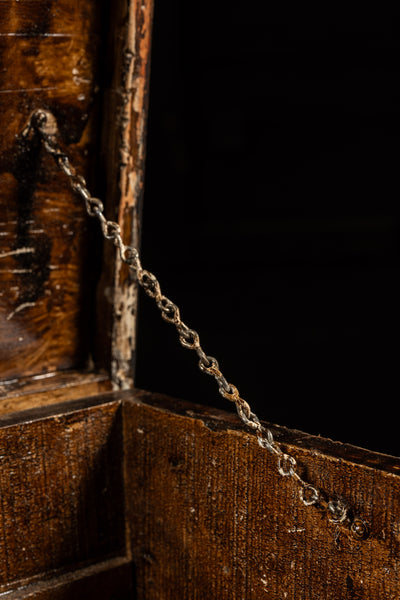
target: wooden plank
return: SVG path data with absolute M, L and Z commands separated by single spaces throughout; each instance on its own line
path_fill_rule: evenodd
M 56 578 L 23 587 L 7 594 L 7 600 L 66 600 L 83 598 L 101 600 L 130 600 L 134 599 L 132 564 L 125 558 L 117 558 L 56 577 Z
M 327 494 L 345 499 L 353 510 L 366 521 L 369 531 L 365 539 L 359 539 L 328 519 L 323 511 L 301 504 L 296 483 L 278 474 L 275 456 L 259 446 L 253 434 L 244 431 L 236 416 L 146 393 L 124 395 L 125 467 L 127 505 L 133 556 L 136 568 L 138 598 L 188 599 L 233 598 L 280 600 L 336 600 L 344 598 L 362 600 L 398 599 L 400 595 L 400 459 L 382 455 L 279 427 L 272 427 L 276 440 L 295 457 L 304 477 Z
M 0 4 L 0 122 L 3 128 L 0 143 L 0 191 L 2 198 L 0 209 L 0 378 L 34 375 L 59 369 L 76 368 L 86 365 L 88 358 L 90 325 L 93 320 L 90 310 L 95 271 L 87 265 L 91 237 L 84 208 L 71 192 L 67 181 L 58 170 L 53 160 L 42 151 L 38 140 L 24 143 L 19 136 L 33 110 L 44 107 L 56 116 L 60 130 L 60 142 L 67 148 L 80 172 L 87 176 L 95 164 L 92 148 L 97 139 L 99 59 L 103 15 L 97 3 L 64 0 L 16 2 L 4 0 Z
M 63 371 L 59 372 L 53 372 L 25 378 L 15 378 L 1 382 L 0 387 L 0 415 L 26 410 L 60 402 L 85 398 L 107 392 L 112 388 L 108 373 L 102 372 Z
M 140 224 L 144 177 L 145 140 L 147 117 L 151 33 L 153 10 L 153 0 L 121 0 L 114 4 L 110 17 L 108 49 L 110 57 L 106 63 L 106 83 L 102 151 L 102 159 L 106 176 L 105 187 L 106 210 L 109 218 L 119 222 L 125 243 L 140 247 Z M 111 373 L 115 388 L 129 389 L 133 386 L 136 341 L 137 286 L 131 272 L 120 260 L 112 246 L 106 245 L 104 249 L 103 268 L 98 293 L 98 314 L 97 333 L 105 330 L 110 333 L 110 338 L 100 336 L 96 344 L 95 359 L 102 368 L 111 365 Z
M 132 387 L 135 350 L 137 288 L 127 267 L 119 262 L 114 246 L 105 244 L 103 264 L 98 260 L 101 254 L 98 224 L 90 224 L 82 202 L 71 193 L 67 180 L 40 148 L 39 142 L 23 143 L 18 137 L 33 110 L 42 107 L 54 113 L 59 127 L 59 141 L 68 152 L 77 171 L 87 178 L 90 189 L 105 200 L 107 218 L 119 221 L 125 242 L 139 245 L 139 227 L 143 182 L 150 41 L 153 0 L 120 0 L 116 2 L 94 3 L 65 0 L 40 2 L 33 0 L 18 3 L 4 0 L 0 4 L 0 123 L 4 124 L 4 134 L 0 142 L 0 191 L 4 200 L 0 207 L 0 379 L 34 376 L 59 370 L 87 368 L 94 357 L 95 368 L 110 371 L 115 388 Z M 101 271 L 101 282 L 97 289 L 97 311 L 92 309 L 96 303 L 95 288 Z
M 112 396 L 62 404 L 0 417 L 0 453 L 1 459 L 0 482 L 0 593 L 52 577 L 59 571 L 72 571 L 108 558 L 125 554 L 125 543 L 122 468 L 122 427 L 120 402 Z

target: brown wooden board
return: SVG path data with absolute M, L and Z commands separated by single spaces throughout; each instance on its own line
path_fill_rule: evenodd
M 328 520 L 325 512 L 301 504 L 296 483 L 279 475 L 275 457 L 259 446 L 253 434 L 244 430 L 236 415 L 140 391 L 126 391 L 0 417 L 1 472 L 0 483 L 0 560 L 1 592 L 11 592 L 15 598 L 69 598 L 96 592 L 98 598 L 128 598 L 134 584 L 137 599 L 284 598 L 290 600 L 399 599 L 400 459 L 375 453 L 271 425 L 276 440 L 297 459 L 302 476 L 329 495 L 343 498 L 369 527 L 363 540 L 351 534 L 348 529 Z
M 97 3 L 46 0 L 14 3 L 6 0 L 0 3 L 0 120 L 2 131 L 0 142 L 0 324 L 0 378 L 7 378 L 81 366 L 87 362 L 90 315 L 92 271 L 88 269 L 87 262 L 91 238 L 82 204 L 71 192 L 66 180 L 57 169 L 52 159 L 42 151 L 39 140 L 23 143 L 20 134 L 33 110 L 45 107 L 56 116 L 60 130 L 60 140 L 67 148 L 79 170 L 86 176 L 94 165 L 93 145 L 98 137 L 98 107 L 99 55 L 101 46 L 102 14 Z
M 358 539 L 328 520 L 325 514 L 300 502 L 296 482 L 278 474 L 275 457 L 259 446 L 253 434 L 244 430 L 234 415 L 149 394 L 137 392 L 130 400 L 127 394 L 124 403 L 126 497 L 139 599 L 200 599 L 337 600 L 392 600 L 400 598 L 400 460 L 283 428 L 271 427 L 276 439 L 297 459 L 303 476 L 328 494 L 341 496 L 368 523 L 369 533 L 365 539 Z
M 57 577 L 103 561 L 112 557 L 125 556 L 125 537 L 122 468 L 122 424 L 120 400 L 112 397 L 63 404 L 0 417 L 0 455 L 1 459 L 0 484 L 0 593 Z
M 140 236 L 141 207 L 143 194 L 145 149 L 150 59 L 150 48 L 153 7 L 153 0 L 120 0 L 113 3 L 108 30 L 108 59 L 106 63 L 107 78 L 105 83 L 103 128 L 101 161 L 106 174 L 105 189 L 106 208 L 108 217 L 119 222 L 124 242 L 139 248 Z M 120 260 L 112 246 L 106 245 L 104 249 L 104 264 L 97 296 L 98 312 L 95 360 L 99 365 L 110 369 L 115 388 L 132 388 L 135 360 L 136 338 L 137 286 L 131 272 Z
M 11 413 L 74 399 L 98 395 L 111 390 L 112 386 L 107 373 L 103 372 L 62 371 L 48 373 L 26 378 L 15 378 L 0 384 L 0 416 Z
M 86 177 L 91 191 L 105 201 L 107 218 L 119 221 L 125 242 L 137 244 L 143 179 L 144 149 L 152 1 L 122 0 L 95 3 L 59 0 L 13 2 L 4 0 L 0 4 L 0 123 L 2 130 L 0 145 L 0 356 L 0 378 L 5 386 L 15 379 L 29 377 L 69 369 L 104 369 L 111 373 L 115 386 L 132 387 L 135 339 L 136 289 L 131 274 L 118 262 L 114 246 L 103 248 L 98 225 L 87 217 L 82 201 L 71 192 L 67 179 L 41 147 L 39 139 L 22 140 L 20 135 L 34 109 L 43 108 L 54 114 L 58 125 L 58 142 L 67 151 L 78 172 Z
M 78 600 L 82 599 L 111 600 L 134 600 L 133 572 L 131 563 L 124 558 L 116 558 L 85 568 L 45 581 L 25 586 L 7 594 L 7 600 Z

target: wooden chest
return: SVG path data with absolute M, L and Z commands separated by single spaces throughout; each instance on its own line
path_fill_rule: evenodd
M 135 274 L 121 259 L 115 246 L 102 237 L 98 221 L 88 216 L 85 206 L 36 133 L 23 134 L 35 111 L 44 110 L 56 120 L 56 139 L 95 197 L 103 199 L 106 218 L 119 223 L 123 242 L 139 248 L 148 94 L 149 61 L 153 0 L 121 0 L 99 3 L 56 0 L 0 1 L 0 122 L 2 126 L 0 145 L 0 428 L 1 459 L 0 492 L 0 598 L 199 599 L 394 599 L 400 596 L 399 566 L 400 460 L 266 423 L 262 432 L 244 425 L 234 414 L 134 388 L 134 373 L 138 283 Z

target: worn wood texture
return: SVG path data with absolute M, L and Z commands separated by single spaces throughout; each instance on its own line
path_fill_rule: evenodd
M 300 503 L 296 483 L 279 475 L 274 457 L 259 446 L 254 436 L 243 429 L 236 416 L 202 407 L 172 401 L 146 393 L 137 392 L 132 400 L 126 395 L 124 405 L 126 496 L 133 556 L 136 568 L 137 599 L 199 599 L 338 600 L 392 600 L 400 598 L 400 460 L 273 426 L 274 437 L 296 458 L 305 477 L 328 494 L 343 497 L 368 524 L 370 532 L 366 539 L 358 540 L 327 519 L 322 512 Z
M 52 159 L 42 151 L 38 140 L 24 143 L 19 135 L 33 110 L 43 107 L 51 111 L 58 121 L 61 144 L 66 147 L 79 171 L 89 176 L 94 165 L 93 150 L 98 134 L 99 57 L 102 40 L 103 12 L 108 4 L 62 0 L 28 1 L 20 2 L 4 0 L 0 3 L 0 121 L 2 132 L 0 143 L 0 326 L 0 379 L 82 366 L 86 363 L 89 349 L 89 337 L 93 300 L 92 284 L 96 269 L 88 268 L 87 259 L 90 252 L 90 235 L 83 205 L 71 192 L 67 181 L 57 169 Z
M 235 415 L 139 391 L 126 391 L 0 417 L 1 472 L 0 477 L 0 592 L 12 598 L 67 598 L 78 597 L 158 599 L 247 599 L 330 600 L 393 600 L 400 597 L 400 505 L 400 459 L 394 458 L 273 426 L 274 438 L 296 458 L 304 477 L 331 496 L 343 497 L 368 525 L 368 535 L 363 539 L 354 538 L 346 529 L 327 520 L 325 513 L 300 503 L 296 483 L 279 475 L 274 457 L 259 446 L 253 434 L 245 431 Z
M 55 114 L 60 131 L 60 143 L 69 153 L 79 172 L 86 176 L 91 190 L 105 200 L 107 217 L 119 221 L 125 241 L 138 245 L 144 162 L 152 1 L 127 0 L 99 3 L 48 0 L 17 3 L 5 0 L 0 5 L 0 123 L 4 126 L 0 145 L 0 191 L 4 200 L 0 206 L 0 380 L 86 366 L 94 352 L 96 366 L 110 371 L 116 387 L 131 387 L 133 379 L 137 290 L 128 269 L 117 259 L 115 247 L 105 244 L 102 264 L 100 237 L 95 223 L 90 224 L 81 201 L 71 193 L 68 182 L 41 148 L 38 139 L 26 144 L 18 137 L 33 110 L 42 107 Z M 95 285 L 101 274 L 102 280 L 97 290 L 97 328 L 95 324 Z
M 80 401 L 0 417 L 0 455 L 1 459 L 0 482 L 0 593 L 45 581 L 108 559 L 125 555 L 124 506 L 122 472 L 122 431 L 121 408 L 119 399 L 112 398 Z M 39 596 L 37 597 L 73 597 L 71 596 Z
M 0 383 L 0 415 L 2 415 L 38 407 L 97 395 L 109 391 L 112 387 L 108 374 L 104 372 L 93 372 L 69 371 L 52 372 L 25 378 L 16 378 Z
M 78 600 L 82 599 L 111 600 L 134 600 L 134 586 L 132 564 L 125 558 L 117 558 L 69 573 L 39 583 L 28 585 L 7 594 L 7 600 Z
M 106 207 L 109 217 L 119 222 L 124 242 L 140 247 L 140 222 L 144 177 L 145 139 L 147 116 L 151 31 L 153 11 L 153 0 L 120 0 L 113 4 L 109 29 L 109 59 L 106 65 L 107 81 L 105 86 L 102 155 L 105 175 Z M 104 266 L 98 292 L 99 317 L 97 329 L 96 360 L 101 367 L 111 365 L 112 380 L 115 388 L 132 388 L 134 371 L 137 300 L 137 287 L 130 271 L 119 259 L 114 248 L 106 246 L 104 250 Z M 109 337 L 100 335 L 105 329 Z

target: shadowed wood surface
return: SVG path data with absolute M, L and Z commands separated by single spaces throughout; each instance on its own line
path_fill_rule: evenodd
M 0 292 L 0 377 L 19 376 L 82 366 L 88 360 L 93 278 L 95 274 L 87 265 L 91 236 L 82 204 L 71 192 L 65 177 L 58 171 L 52 159 L 44 153 L 38 140 L 24 142 L 19 136 L 32 111 L 42 107 L 51 111 L 57 119 L 60 131 L 60 142 L 67 148 L 80 172 L 87 176 L 94 164 L 92 149 L 97 137 L 98 117 L 96 113 L 103 9 L 95 3 L 47 0 L 43 2 L 19 2 L 4 1 L 0 3 L 0 121 L 2 125 L 0 148 Z
M 122 426 L 120 402 L 115 397 L 107 400 L 99 400 L 65 403 L 55 408 L 48 407 L 0 418 L 1 473 L 0 478 L 0 528 L 1 534 L 0 557 L 0 593 L 39 581 L 45 581 L 56 576 L 125 554 L 124 511 L 122 469 Z
M 0 118 L 4 134 L 0 142 L 0 303 L 0 377 L 3 395 L 17 396 L 14 379 L 20 379 L 21 393 L 26 394 L 29 386 L 36 392 L 35 378 L 71 369 L 70 379 L 74 380 L 74 370 L 81 369 L 83 380 L 88 379 L 85 370 L 93 368 L 111 373 L 116 386 L 132 387 L 135 354 L 136 288 L 129 270 L 117 260 L 115 248 L 105 244 L 104 254 L 98 226 L 87 217 L 82 200 L 71 192 L 67 179 L 41 147 L 39 139 L 24 140 L 19 136 L 34 109 L 43 108 L 54 114 L 59 128 L 58 142 L 68 153 L 77 172 L 86 176 L 91 192 L 105 200 L 107 218 L 119 221 L 125 242 L 138 244 L 143 176 L 152 3 L 126 0 L 115 2 L 89 3 L 50 0 L 17 3 L 5 0 L 0 5 Z
M 275 439 L 296 458 L 303 476 L 326 493 L 344 499 L 368 525 L 368 535 L 360 540 L 315 508 L 302 505 L 295 482 L 279 475 L 274 457 L 259 446 L 254 436 L 244 430 L 236 415 L 142 391 L 124 391 L 0 417 L 1 472 L 0 530 L 3 536 L 0 551 L 0 593 L 13 590 L 11 598 L 68 598 L 91 593 L 100 598 L 130 598 L 133 585 L 138 599 L 228 599 L 348 600 L 396 600 L 400 594 L 399 568 L 400 520 L 400 460 L 272 425 Z
M 62 371 L 60 372 L 52 372 L 26 378 L 15 378 L 0 384 L 0 415 L 2 415 L 56 403 L 97 395 L 111 390 L 112 386 L 107 373 L 103 372 L 96 373 L 77 371 Z
M 70 573 L 36 584 L 32 584 L 7 594 L 7 599 L 14 600 L 67 600 L 74 599 L 119 600 L 134 600 L 132 564 L 125 558 L 118 558 Z
M 244 431 L 235 416 L 203 407 L 173 401 L 146 393 L 136 393 L 132 401 L 125 395 L 126 496 L 136 574 L 138 599 L 244 599 L 293 600 L 396 599 L 400 597 L 399 567 L 400 521 L 400 460 L 282 428 L 273 427 L 274 436 L 296 459 L 307 480 L 329 494 L 343 498 L 368 523 L 369 536 L 361 541 L 347 533 L 314 508 L 305 506 L 299 501 L 296 483 L 278 474 L 275 458 L 260 447 L 253 435 Z
M 57 577 L 48 581 L 44 581 L 37 584 L 32 584 L 7 594 L 7 599 L 14 600 L 66 600 L 83 598 L 101 600 L 130 600 L 134 599 L 133 592 L 132 564 L 124 558 L 117 558 L 83 569 Z
M 106 64 L 106 78 L 104 100 L 104 114 L 101 161 L 105 168 L 106 210 L 109 218 L 119 222 L 124 243 L 140 246 L 140 224 L 144 174 L 145 140 L 147 116 L 151 31 L 153 11 L 153 0 L 120 0 L 112 5 L 111 18 L 108 34 L 109 55 Z M 123 389 L 132 388 L 135 362 L 136 339 L 137 287 L 131 272 L 119 259 L 112 245 L 104 245 L 104 265 L 97 295 L 99 309 L 96 332 L 95 360 L 102 367 L 110 368 L 114 385 Z

